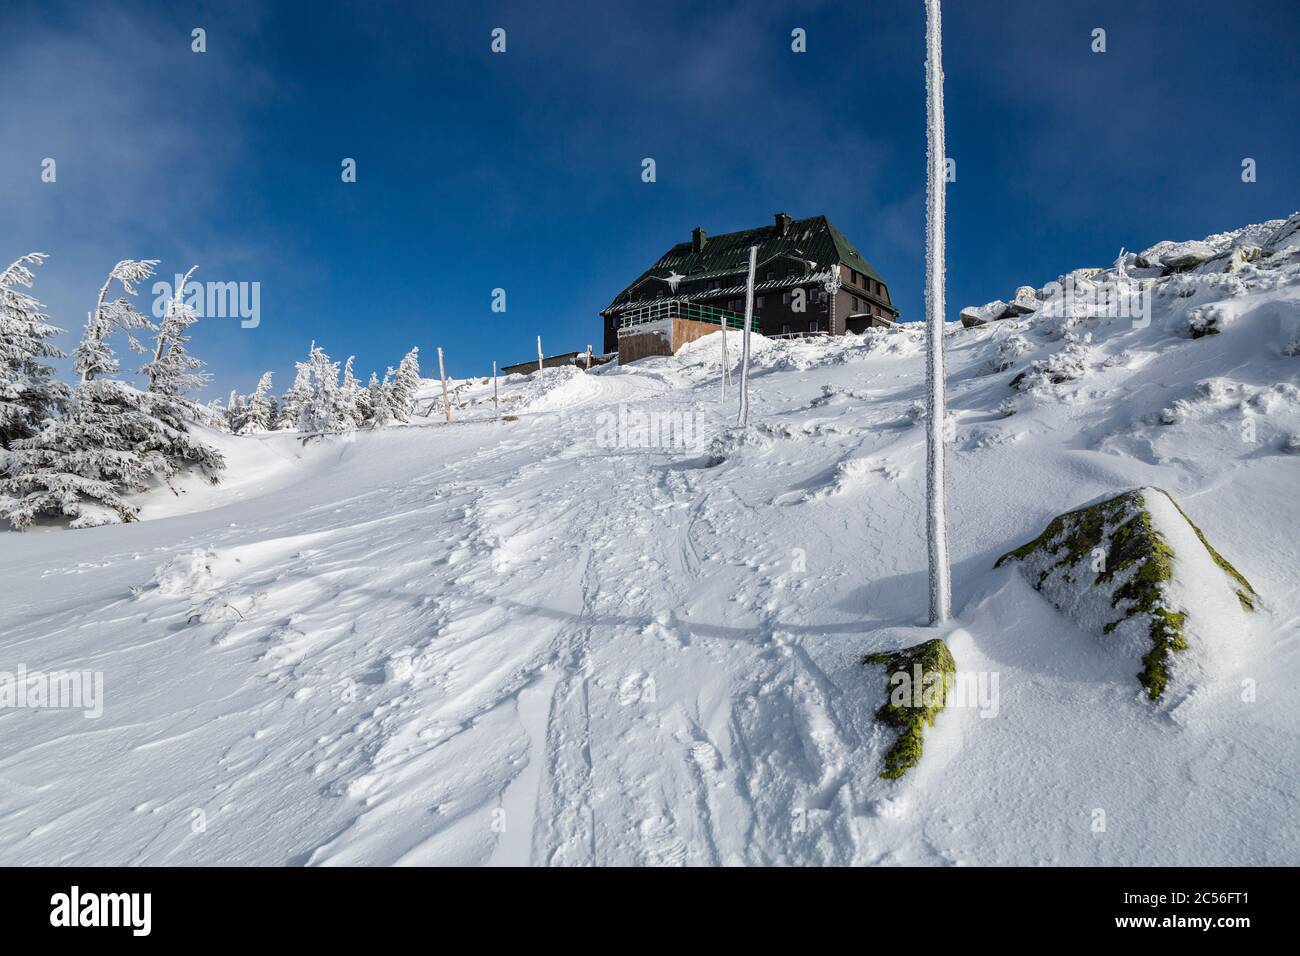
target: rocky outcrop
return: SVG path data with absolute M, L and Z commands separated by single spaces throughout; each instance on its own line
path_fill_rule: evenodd
M 999 558 L 996 566 L 1015 561 L 1032 585 L 1084 630 L 1142 661 L 1137 677 L 1150 699 L 1160 699 L 1185 664 L 1189 678 L 1197 670 L 1212 670 L 1221 650 L 1246 632 L 1245 614 L 1254 611 L 1258 595 L 1245 577 L 1214 548 L 1167 492 L 1146 486 L 1053 518 L 1041 536 Z

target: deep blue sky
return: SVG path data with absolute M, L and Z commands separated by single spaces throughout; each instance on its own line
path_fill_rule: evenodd
M 313 337 L 338 359 L 355 353 L 359 373 L 395 364 L 407 348 L 444 346 L 454 375 L 530 358 L 540 332 L 549 353 L 601 345 L 598 308 L 696 224 L 716 233 L 767 223 L 775 211 L 831 217 L 887 280 L 905 320 L 922 317 L 924 150 L 922 2 L 582 3 L 8 3 L 0 42 L 0 260 L 38 249 L 51 255 L 36 288 L 71 347 L 105 273 L 121 257 L 159 258 L 166 276 L 198 262 L 197 279 L 261 282 L 261 327 L 246 331 L 231 319 L 200 322 L 193 347 L 217 376 L 209 395 L 251 389 L 260 370 L 274 369 L 279 391 Z M 945 9 L 946 135 L 958 174 L 948 193 L 948 314 L 1083 265 L 1108 264 L 1123 247 L 1194 238 L 1300 209 L 1300 114 L 1296 64 L 1300 7 L 1294 0 L 948 2 Z M 341 158 L 357 158 L 358 183 L 340 182 Z M 40 183 L 40 161 L 58 159 L 58 183 Z M 190 53 L 190 30 L 207 29 L 208 53 Z M 507 29 L 508 53 L 490 53 L 490 31 Z M 490 312 L 491 289 L 507 289 L 509 312 Z M 1258 183 L 1240 182 L 1242 157 L 1258 161 Z M 807 30 L 808 53 L 790 52 L 792 28 Z M 1107 53 L 1090 52 L 1092 28 L 1107 30 Z M 641 159 L 656 158 L 658 182 L 641 182 Z

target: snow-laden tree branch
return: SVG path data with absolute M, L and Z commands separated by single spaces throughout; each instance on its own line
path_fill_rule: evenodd
M 107 341 L 115 328 L 126 332 L 131 349 L 142 352 L 146 349 L 133 335 L 134 330 L 153 327 L 148 318 L 137 311 L 128 299 L 124 298 L 108 301 L 107 296 L 114 282 L 118 282 L 128 295 L 136 295 L 136 285 L 152 276 L 159 260 L 122 260 L 115 265 L 98 293 L 95 310 L 89 316 L 82 340 L 73 353 L 74 362 L 73 369 L 84 383 L 99 375 L 112 374 L 118 370 L 118 363 Z

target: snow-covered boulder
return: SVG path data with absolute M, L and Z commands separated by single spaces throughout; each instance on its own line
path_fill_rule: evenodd
M 1245 264 L 1273 257 L 1284 259 L 1300 249 L 1300 212 L 1284 220 L 1272 220 L 1209 236 L 1203 239 L 1178 242 L 1164 240 L 1142 252 L 1137 258 L 1138 264 L 1160 267 L 1164 276 L 1192 271 L 1202 274 L 1239 271 Z
M 1153 487 L 1138 488 L 1054 518 L 1040 537 L 998 558 L 997 566 L 1014 560 L 1034 587 L 1085 631 L 1095 634 L 1119 653 L 1142 661 L 1138 679 L 1152 700 L 1160 698 L 1172 679 L 1185 686 L 1230 662 L 1249 629 L 1246 613 L 1254 611 L 1257 595 L 1250 583 L 1214 548 L 1167 492 Z
M 1050 390 L 1052 386 L 1064 385 L 1082 378 L 1088 371 L 1091 355 L 1091 349 L 1086 341 L 1074 341 L 1060 351 L 1052 353 L 1043 359 L 1037 359 L 1012 379 L 1009 385 L 1021 391 Z
M 1017 292 L 1017 298 L 1011 302 L 996 300 L 977 307 L 969 307 L 962 309 L 959 317 L 964 328 L 971 328 L 1006 319 L 1025 315 L 1035 311 L 1039 304 L 1032 289 L 1028 287 L 1021 287 Z
M 1280 224 L 1271 235 L 1264 241 L 1263 250 L 1271 257 L 1286 258 L 1300 253 L 1300 212 L 1296 212 Z

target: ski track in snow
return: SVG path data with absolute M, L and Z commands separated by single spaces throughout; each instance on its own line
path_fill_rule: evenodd
M 0 566 L 12 589 L 4 604 L 3 668 L 103 670 L 106 713 L 96 721 L 65 711 L 0 710 L 0 860 L 6 863 L 651 865 L 1296 862 L 1296 713 L 1276 683 L 1297 677 L 1296 600 L 1284 584 L 1295 550 L 1257 517 L 1239 532 L 1227 495 L 1279 496 L 1295 460 L 1211 461 L 1193 451 L 1156 463 L 1069 444 L 1086 427 L 1102 442 L 1128 440 L 1142 425 L 1102 428 L 1097 415 L 1059 401 L 1003 421 L 980 411 L 986 390 L 1010 377 L 978 374 L 998 330 L 961 332 L 949 342 L 958 430 L 951 470 L 956 626 L 951 642 L 960 669 L 1001 674 L 1000 720 L 951 707 L 928 734 L 924 761 L 900 783 L 877 777 L 889 736 L 874 720 L 882 679 L 860 656 L 934 636 L 915 622 L 924 611 L 923 431 L 906 420 L 924 385 L 919 333 L 901 333 L 820 364 L 817 349 L 848 350 L 849 343 L 791 343 L 755 358 L 751 433 L 764 436 L 710 468 L 700 452 L 599 447 L 593 417 L 618 405 L 691 415 L 709 438 L 733 424 L 734 404 L 717 405 L 716 370 L 695 353 L 562 381 L 502 382 L 518 421 L 495 423 L 480 398 L 447 427 L 436 420 L 312 449 L 280 434 L 261 439 L 282 469 L 264 491 L 126 527 L 0 537 Z M 1132 670 L 1061 619 L 1014 574 L 989 570 L 996 555 L 1038 533 L 1045 519 L 1113 487 L 1151 480 L 1174 489 L 1271 602 L 1245 668 L 1271 689 L 1252 710 L 1232 706 L 1238 673 L 1189 702 L 1190 717 L 1179 721 L 1138 699 Z M 1179 358 L 1153 356 L 1130 393 L 1176 378 Z M 183 586 L 160 589 L 150 582 L 171 561 Z M 1109 832 L 1091 832 L 1093 808 L 1107 809 Z M 962 444 L 984 428 L 1009 441 Z M 1256 665 L 1265 659 L 1280 676 L 1268 683 Z M 1178 349 L 1226 347 L 1226 336 Z

